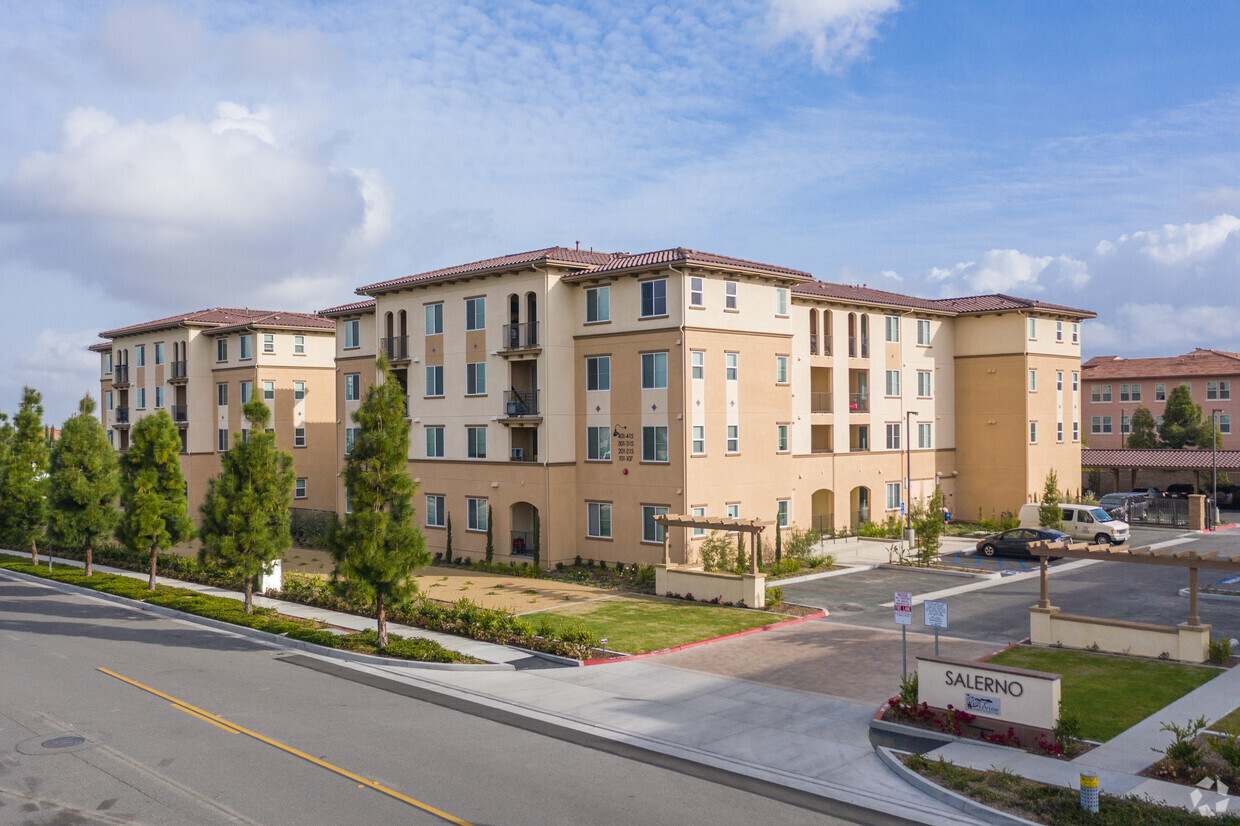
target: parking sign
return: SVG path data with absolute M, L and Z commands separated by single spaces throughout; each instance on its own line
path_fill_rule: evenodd
M 948 629 L 948 603 L 939 601 L 923 601 L 924 617 L 924 626 L 944 629 Z
M 905 625 L 911 625 L 912 619 L 912 596 L 911 592 L 894 592 L 894 616 L 896 624 Z

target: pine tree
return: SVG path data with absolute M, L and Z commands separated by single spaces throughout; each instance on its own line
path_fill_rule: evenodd
M 452 528 L 450 512 L 446 514 L 446 525 L 447 537 L 446 535 L 445 563 L 450 564 L 452 563 Z
M 535 510 L 534 519 L 533 556 L 533 565 L 536 569 L 540 567 L 541 561 L 541 531 L 540 514 Z
M 341 525 L 332 532 L 329 543 L 336 562 L 335 576 L 353 589 L 375 600 L 379 647 L 388 645 L 386 614 L 388 607 L 404 600 L 416 592 L 416 583 L 411 574 L 429 561 L 424 538 L 414 524 L 413 496 L 417 488 L 407 470 L 410 425 L 404 414 L 405 392 L 390 372 L 386 358 L 377 361 L 378 382 L 370 387 L 365 400 L 352 416 L 360 429 L 343 473 L 354 506 Z
M 777 517 L 776 524 L 775 555 L 775 561 L 776 565 L 779 565 L 782 559 L 782 539 L 781 526 Z
M 274 433 L 264 432 L 271 413 L 264 401 L 254 397 L 242 410 L 250 425 L 249 438 L 243 439 L 237 434 L 234 448 L 223 455 L 221 473 L 210 480 L 208 490 L 200 509 L 202 521 L 199 533 L 202 543 L 199 556 L 202 561 L 216 563 L 234 570 L 244 578 L 245 611 L 252 614 L 253 579 L 267 570 L 292 545 L 290 507 L 295 480 L 292 455 L 276 448 Z
M 129 550 L 150 552 L 149 589 L 155 590 L 158 553 L 193 537 L 193 525 L 188 513 L 186 486 L 179 459 L 181 443 L 176 425 L 164 409 L 142 418 L 132 428 L 130 446 L 121 459 L 121 506 L 123 512 L 117 527 L 117 537 Z
M 487 511 L 486 546 L 485 547 L 485 560 L 488 565 L 492 563 L 494 550 L 493 543 L 493 514 L 492 507 L 488 504 Z
M 1163 422 L 1159 429 L 1159 437 L 1163 448 L 1180 449 L 1190 446 L 1211 448 L 1212 424 L 1202 422 L 1203 413 L 1201 406 L 1192 401 L 1190 388 L 1183 384 L 1173 388 L 1168 397 L 1163 416 Z
M 1047 474 L 1044 485 L 1043 500 L 1039 508 L 1039 523 L 1041 527 L 1060 530 L 1062 521 L 1062 511 L 1059 506 L 1060 496 L 1058 489 L 1057 472 L 1052 469 Z
M 744 547 L 744 539 L 745 533 L 737 531 L 737 546 L 735 564 L 736 571 L 739 573 L 744 571 L 749 562 Z
M 32 564 L 38 564 L 38 542 L 44 539 L 47 514 L 47 505 L 49 453 L 43 430 L 41 394 L 32 388 L 25 386 L 20 408 L 14 420 L 14 428 L 5 457 L 3 476 L 3 487 L 0 491 L 0 517 L 6 538 L 17 547 L 30 547 Z
M 68 419 L 63 426 L 60 439 L 55 443 L 50 453 L 49 540 L 59 547 L 83 551 L 86 577 L 93 575 L 93 549 L 111 535 L 120 517 L 116 505 L 120 490 L 115 452 L 108 440 L 101 422 L 94 415 L 95 403 L 89 395 L 80 401 L 78 414 Z
M 1134 411 L 1129 421 L 1130 427 L 1130 434 L 1125 441 L 1126 447 L 1132 449 L 1153 449 L 1158 447 L 1158 441 L 1156 420 L 1149 409 L 1143 406 L 1138 406 Z

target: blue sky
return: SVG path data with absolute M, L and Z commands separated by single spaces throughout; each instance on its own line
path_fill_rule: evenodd
M 1100 318 L 1084 328 L 1086 354 L 1157 355 L 1204 347 L 1240 350 L 1240 143 L 1240 17 L 1230 3 L 942 2 L 887 0 L 750 0 L 678 3 L 414 2 L 410 3 L 188 2 L 3 2 L 0 72 L 0 274 L 11 313 L 0 335 L 0 409 L 12 411 L 26 382 L 45 391 L 48 420 L 63 420 L 86 390 L 97 392 L 94 359 L 82 350 L 99 330 L 214 304 L 309 310 L 347 301 L 358 284 L 504 253 L 562 243 L 629 252 L 681 245 L 805 269 L 826 280 L 860 283 L 926 296 L 1004 292 L 1094 309 Z

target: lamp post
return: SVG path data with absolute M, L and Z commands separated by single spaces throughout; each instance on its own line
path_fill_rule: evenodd
M 911 520 L 911 415 L 918 415 L 917 411 L 906 411 L 905 445 L 906 459 L 905 495 L 906 535 L 912 531 Z
M 1212 440 L 1212 487 L 1213 491 L 1212 506 L 1217 514 L 1217 436 L 1218 432 L 1217 421 L 1217 417 L 1223 410 L 1215 407 L 1211 412 Z

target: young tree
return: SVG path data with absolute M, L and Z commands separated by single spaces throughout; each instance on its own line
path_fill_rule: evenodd
M 116 506 L 120 490 L 115 453 L 99 420 L 94 415 L 95 403 L 89 395 L 80 401 L 78 414 L 68 419 L 63 426 L 60 439 L 54 444 L 50 453 L 49 540 L 59 546 L 83 550 L 85 559 L 85 576 L 93 574 L 93 549 L 111 535 L 120 516 Z
M 146 416 L 132 426 L 130 446 L 121 459 L 121 506 L 123 511 L 116 531 L 118 539 L 130 550 L 150 552 L 149 589 L 155 590 L 158 553 L 193 536 L 193 525 L 188 513 L 186 486 L 179 459 L 181 444 L 176 425 L 166 410 L 161 410 Z
M 541 561 L 541 532 L 540 515 L 536 509 L 534 517 L 533 559 L 533 566 L 539 569 Z
M 380 648 L 388 643 L 386 612 L 390 604 L 397 604 L 417 591 L 411 574 L 429 561 L 424 538 L 414 524 L 413 498 L 416 488 L 407 470 L 410 425 L 404 414 L 405 393 L 390 371 L 385 357 L 377 361 L 379 380 L 369 389 L 365 400 L 352 416 L 360 429 L 343 473 L 352 503 L 352 512 L 346 515 L 343 524 L 333 531 L 329 542 L 336 565 L 335 575 L 359 592 L 375 600 L 378 638 Z
M 1163 447 L 1174 449 L 1181 449 L 1188 446 L 1201 446 L 1203 441 L 1206 448 L 1210 447 L 1211 425 L 1203 426 L 1201 406 L 1192 401 L 1191 392 L 1188 386 L 1183 384 L 1175 387 L 1168 396 L 1163 416 L 1163 423 L 1159 430 L 1159 436 Z
M 1133 411 L 1130 421 L 1130 434 L 1126 440 L 1126 447 L 1133 449 L 1153 449 L 1158 447 L 1158 440 L 1156 420 L 1149 409 L 1143 406 L 1139 406 Z
M 201 539 L 200 558 L 235 570 L 244 577 L 245 611 L 252 614 L 253 579 L 266 571 L 292 544 L 290 506 L 295 480 L 292 455 L 276 448 L 274 433 L 264 432 L 271 415 L 266 403 L 256 397 L 244 406 L 243 413 L 250 423 L 249 437 L 243 440 L 237 433 L 235 446 L 223 456 L 221 473 L 210 480 L 208 490 L 200 509 L 202 521 L 199 533 Z
M 1044 485 L 1043 500 L 1039 508 L 1039 523 L 1041 527 L 1059 530 L 1062 524 L 1062 511 L 1059 506 L 1060 498 L 1056 471 L 1052 469 L 1047 474 Z
M 776 524 L 775 553 L 775 561 L 776 565 L 779 565 L 782 559 L 782 539 L 781 526 L 777 517 Z
M 3 488 L 0 492 L 0 521 L 3 525 L 5 537 L 17 546 L 31 548 L 32 564 L 38 564 L 38 542 L 45 537 L 48 486 L 47 477 L 49 454 L 42 424 L 43 409 L 40 392 L 25 386 L 20 408 L 14 420 L 15 426 L 6 452 L 3 473 Z
M 493 554 L 494 550 L 493 541 L 493 514 L 491 506 L 487 506 L 487 524 L 486 533 L 485 560 L 487 564 L 491 564 L 493 560 Z
M 930 565 L 938 556 L 941 545 L 941 537 L 944 528 L 942 488 L 936 485 L 935 491 L 924 509 L 914 514 L 914 524 L 919 543 L 918 558 L 923 566 Z

